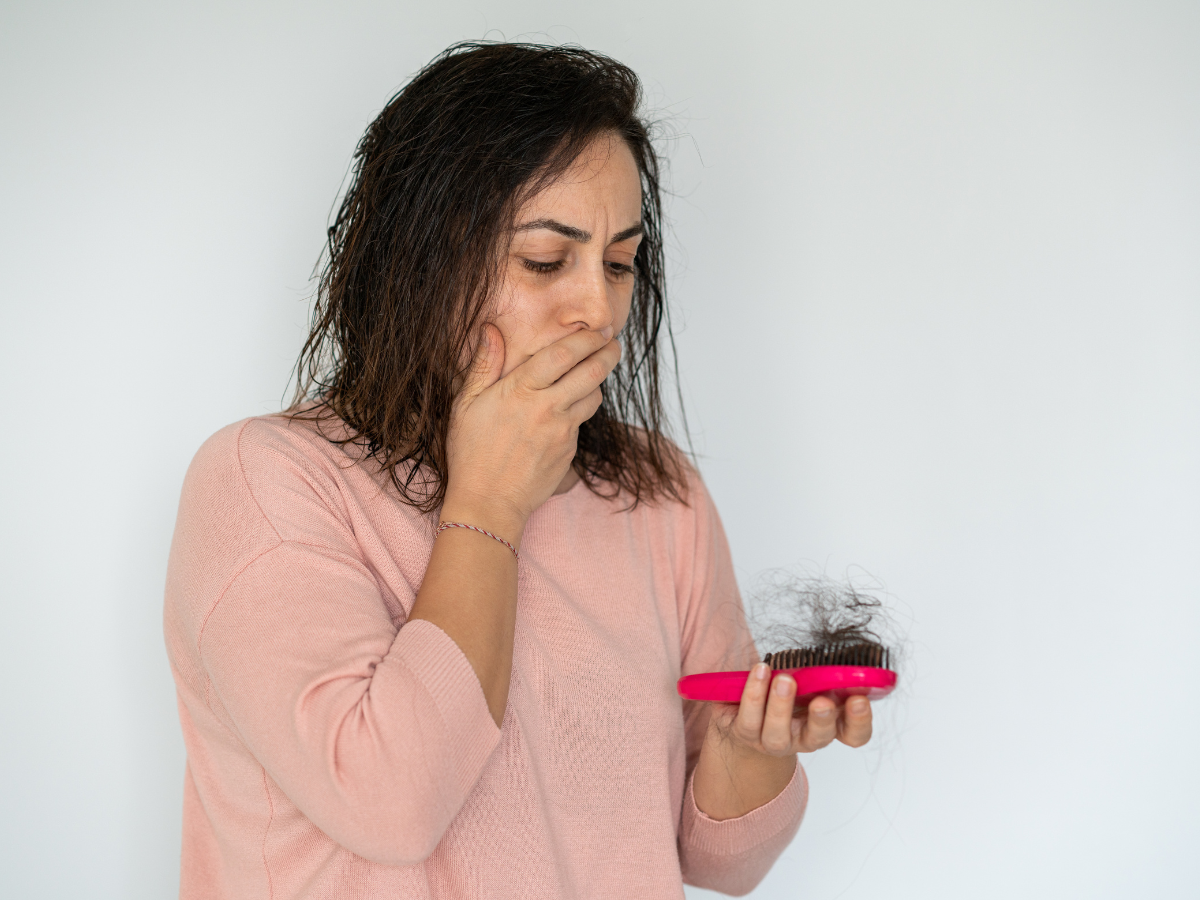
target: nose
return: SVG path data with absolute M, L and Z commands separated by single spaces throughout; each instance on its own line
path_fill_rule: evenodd
M 564 311 L 569 325 L 580 324 L 587 329 L 598 331 L 614 323 L 615 313 L 609 286 L 602 262 L 597 265 L 591 265 L 584 267 L 575 283 L 571 285 L 569 305 Z

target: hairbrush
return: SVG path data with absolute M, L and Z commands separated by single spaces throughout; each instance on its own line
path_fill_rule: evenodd
M 763 661 L 773 669 L 772 677 L 785 672 L 797 682 L 795 704 L 805 707 L 809 700 L 818 695 L 829 696 L 839 702 L 850 696 L 865 696 L 872 700 L 879 699 L 891 693 L 897 681 L 896 672 L 890 669 L 891 652 L 882 645 L 865 641 L 786 650 L 767 654 Z M 727 671 L 696 674 L 681 677 L 677 684 L 678 693 L 683 699 L 732 703 L 740 702 L 750 671 Z

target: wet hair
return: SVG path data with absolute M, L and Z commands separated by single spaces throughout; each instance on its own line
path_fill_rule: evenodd
M 641 181 L 643 238 L 635 256 L 632 307 L 622 334 L 623 359 L 602 386 L 603 400 L 597 412 L 580 427 L 573 467 L 592 492 L 611 498 L 625 490 L 632 505 L 664 495 L 686 502 L 685 460 L 671 440 L 662 398 L 660 344 L 667 343 L 676 366 L 666 303 L 659 160 L 640 110 L 641 86 L 631 69 L 601 54 L 574 47 L 466 41 L 442 52 L 391 98 L 367 130 L 355 152 L 350 181 L 328 235 L 310 332 L 296 367 L 296 393 L 286 416 L 320 422 L 338 418 L 348 427 L 333 441 L 358 444 L 380 464 L 406 501 L 428 513 L 442 504 L 446 485 L 446 440 L 455 390 L 474 357 L 500 280 L 517 210 L 523 202 L 563 174 L 593 140 L 607 133 L 618 135 L 631 150 Z
M 858 587 L 851 580 L 837 581 L 821 575 L 797 575 L 782 570 L 766 574 L 761 585 L 753 594 L 748 611 L 748 620 L 757 646 L 772 648 L 763 659 L 775 668 L 791 668 L 811 665 L 834 664 L 870 665 L 895 669 L 904 660 L 906 642 L 898 628 L 893 611 L 871 591 Z

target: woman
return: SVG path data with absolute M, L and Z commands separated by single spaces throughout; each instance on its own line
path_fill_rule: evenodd
M 815 700 L 804 718 L 792 719 L 794 682 L 756 667 L 740 706 L 681 705 L 673 687 L 679 675 L 750 663 L 753 657 L 722 527 L 700 478 L 662 431 L 658 344 L 665 315 L 658 168 L 638 107 L 638 80 L 619 63 L 587 51 L 511 44 L 464 44 L 443 53 L 387 104 L 358 147 L 354 179 L 333 226 L 314 327 L 301 359 L 301 400 L 286 414 L 237 422 L 206 442 L 187 473 L 171 557 L 166 598 L 166 632 L 187 748 L 182 897 L 680 897 L 685 882 L 737 894 L 752 889 L 796 832 L 807 794 L 796 755 L 839 739 L 858 746 L 871 734 L 870 704 Z

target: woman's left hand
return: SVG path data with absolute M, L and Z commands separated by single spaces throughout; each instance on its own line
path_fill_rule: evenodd
M 796 753 L 816 751 L 836 739 L 855 748 L 868 742 L 872 732 L 871 704 L 865 697 L 853 697 L 840 708 L 830 697 L 814 697 L 806 709 L 793 716 L 796 684 L 792 677 L 782 673 L 770 679 L 771 667 L 760 663 L 751 671 L 740 704 L 715 705 L 693 779 L 693 794 L 697 807 L 709 817 L 718 820 L 740 817 L 770 801 L 785 788 L 795 772 Z
M 806 711 L 793 715 L 797 682 L 790 676 L 782 673 L 770 680 L 771 668 L 760 662 L 751 672 L 738 705 L 725 705 L 713 711 L 712 726 L 726 733 L 727 739 L 739 745 L 743 749 L 775 757 L 814 751 L 828 745 L 835 738 L 852 747 L 863 746 L 873 733 L 871 703 L 864 697 L 853 697 L 841 708 L 829 697 L 819 696 L 811 701 Z

